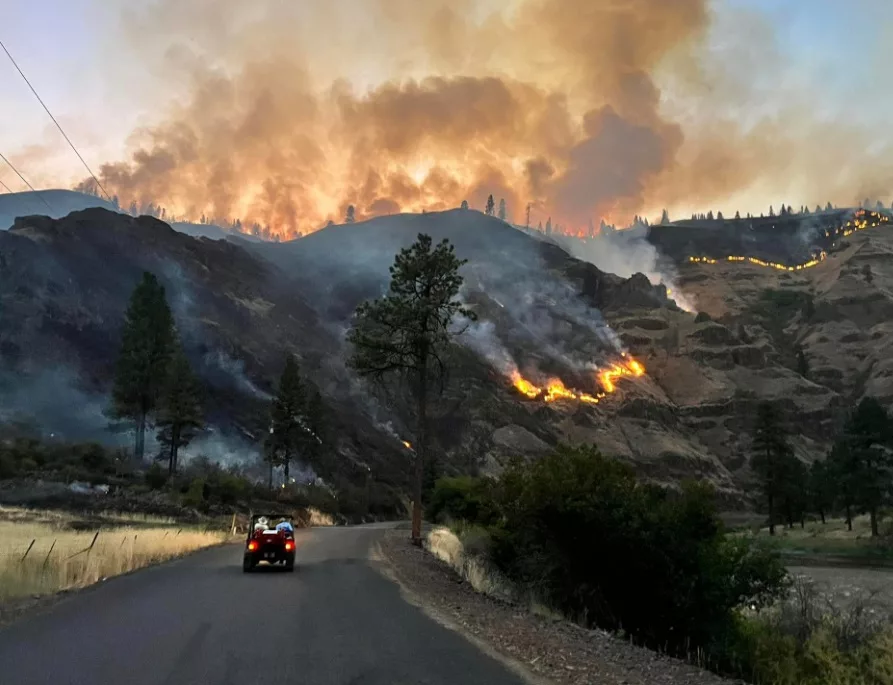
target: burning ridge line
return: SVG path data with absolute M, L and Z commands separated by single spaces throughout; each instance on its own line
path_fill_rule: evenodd
M 716 264 L 720 262 L 747 262 L 759 266 L 790 272 L 803 270 L 817 265 L 826 260 L 828 252 L 822 251 L 812 259 L 804 263 L 795 265 L 788 265 L 762 260 L 755 257 L 731 255 L 726 257 L 717 259 L 704 256 L 690 256 L 687 262 L 701 264 Z M 826 237 L 847 237 L 858 231 L 892 223 L 890 218 L 876 212 L 869 212 L 861 210 L 855 214 L 854 218 L 841 227 L 824 231 Z M 869 219 L 874 220 L 874 223 L 870 223 Z

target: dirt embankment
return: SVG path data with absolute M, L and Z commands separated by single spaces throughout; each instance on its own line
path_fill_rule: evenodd
M 424 607 L 441 621 L 485 643 L 529 673 L 534 681 L 580 685 L 588 684 L 609 685 L 728 685 L 743 682 L 725 679 L 689 664 L 662 656 L 648 649 L 640 648 L 596 630 L 586 630 L 557 617 L 489 597 L 476 591 L 454 571 L 427 551 L 410 545 L 406 531 L 396 530 L 388 533 L 381 545 L 381 553 L 390 563 L 399 582 Z

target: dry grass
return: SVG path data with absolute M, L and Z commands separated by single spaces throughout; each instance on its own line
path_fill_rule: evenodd
M 227 533 L 186 528 L 149 526 L 147 521 L 138 521 L 138 525 L 111 527 L 91 530 L 79 531 L 65 529 L 66 515 L 53 512 L 38 512 L 34 520 L 0 520 L 0 602 L 21 597 L 43 595 L 90 585 L 103 579 L 141 568 L 223 542 L 227 539 Z
M 474 553 L 466 548 L 466 542 L 471 542 L 472 548 L 477 540 L 473 539 L 465 542 L 453 531 L 445 527 L 437 527 L 426 534 L 425 545 L 429 552 L 452 568 L 476 591 L 486 595 L 506 599 L 512 597 L 511 584 L 498 573 L 485 559 L 483 555 Z M 469 538 L 476 538 L 476 531 L 472 529 L 466 533 Z

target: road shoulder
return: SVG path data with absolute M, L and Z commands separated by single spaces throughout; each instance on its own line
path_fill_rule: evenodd
M 380 540 L 379 551 L 399 583 L 424 606 L 475 641 L 486 645 L 509 661 L 520 664 L 538 680 L 556 683 L 615 685 L 727 685 L 740 681 L 731 681 L 676 660 L 665 658 L 650 650 L 639 648 L 599 631 L 588 631 L 565 621 L 538 616 L 522 607 L 498 601 L 476 592 L 446 565 L 427 552 L 410 544 L 406 531 L 392 530 Z

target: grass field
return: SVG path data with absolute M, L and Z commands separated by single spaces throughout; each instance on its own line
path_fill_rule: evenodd
M 147 517 L 108 516 L 97 525 L 93 521 L 82 529 L 72 529 L 73 518 L 66 513 L 44 512 L 0 508 L 0 602 L 23 597 L 38 596 L 90 585 L 103 579 L 141 568 L 226 541 L 228 532 L 176 526 L 172 520 Z

